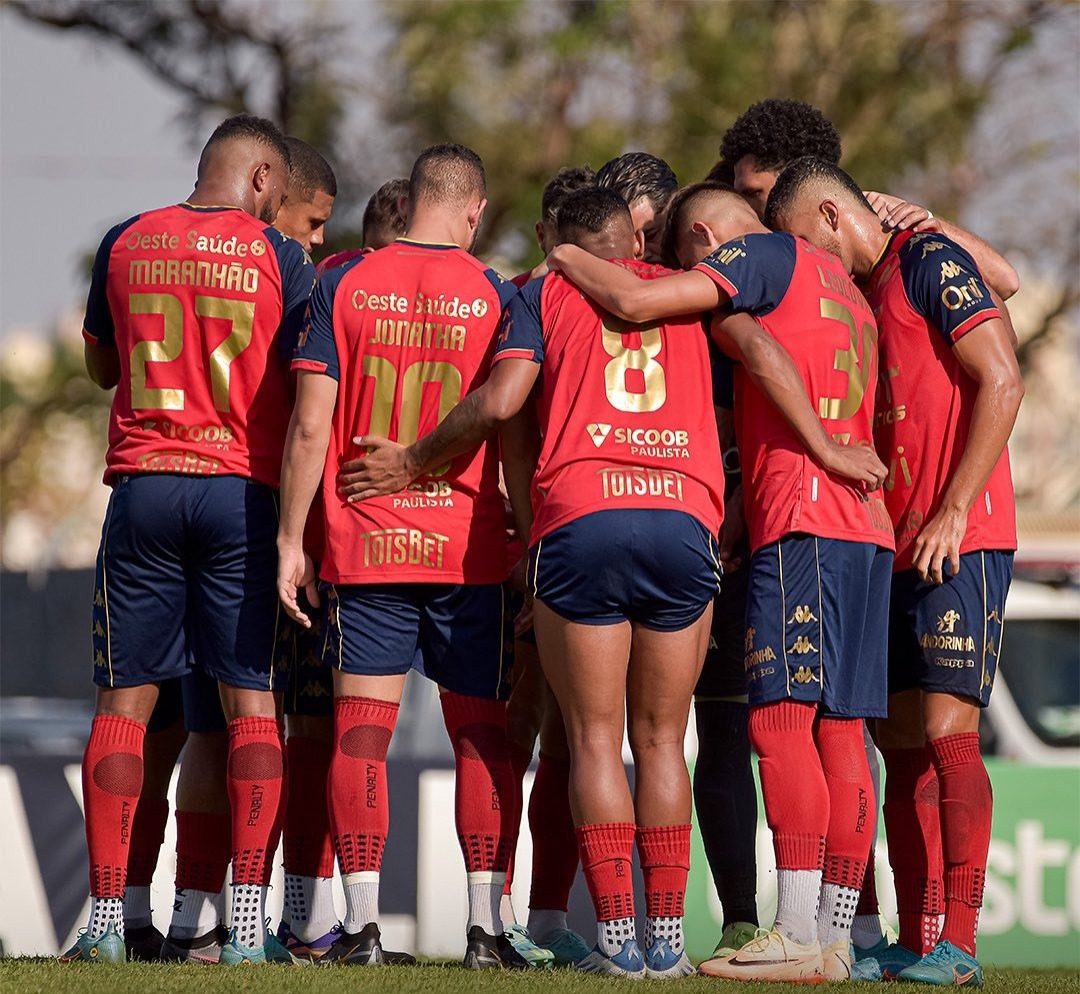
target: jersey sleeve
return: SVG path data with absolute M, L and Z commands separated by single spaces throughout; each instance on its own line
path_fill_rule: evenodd
M 100 244 L 94 259 L 83 325 L 83 336 L 87 343 L 93 346 L 109 347 L 115 345 L 115 328 L 107 297 L 107 287 L 108 267 L 113 247 L 123 232 L 142 216 L 136 215 L 109 230 Z
M 308 254 L 298 242 L 283 235 L 274 228 L 266 228 L 265 233 L 275 249 L 282 281 L 283 313 L 278 340 L 280 354 L 286 362 L 292 357 L 301 333 L 307 306 L 315 280 L 315 268 Z
M 294 371 L 306 371 L 324 374 L 336 380 L 341 377 L 333 323 L 334 301 L 338 287 L 343 277 L 364 260 L 362 256 L 331 271 L 318 280 L 312 293 L 291 364 Z
M 1000 316 L 975 262 L 965 250 L 950 238 L 935 232 L 911 237 L 900 251 L 900 267 L 906 293 L 911 306 L 943 334 L 950 344 L 954 344 L 972 329 L 986 321 Z
M 505 313 L 509 304 L 519 292 L 519 288 L 513 281 L 508 280 L 492 268 L 485 269 L 485 275 L 498 294 L 502 312 Z
M 508 359 L 523 359 L 541 363 L 544 359 L 544 346 L 542 330 L 541 305 L 542 288 L 547 278 L 532 280 L 510 300 L 509 305 L 504 311 L 493 362 Z
M 731 300 L 733 309 L 763 316 L 776 308 L 785 296 L 794 272 L 796 257 L 796 243 L 792 236 L 779 233 L 747 235 L 725 243 L 693 268 L 709 276 Z

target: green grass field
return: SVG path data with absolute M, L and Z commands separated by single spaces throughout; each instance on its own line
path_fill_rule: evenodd
M 61 965 L 50 959 L 0 959 L 0 989 L 7 994 L 171 994 L 178 992 L 197 994 L 280 994 L 445 994 L 491 992 L 501 994 L 540 994 L 546 992 L 577 994 L 624 989 L 636 991 L 671 989 L 670 983 L 646 981 L 627 987 L 629 982 L 559 971 L 518 973 L 472 973 L 451 965 L 427 965 L 409 968 L 297 968 L 267 966 L 256 969 L 140 964 L 122 966 Z M 985 990 L 998 994 L 1077 994 L 1080 990 L 1080 974 L 1069 970 L 1020 970 L 992 969 L 987 972 Z M 740 994 L 783 994 L 807 989 L 797 985 L 733 983 L 692 976 L 678 983 L 676 990 L 705 992 L 722 988 Z M 887 989 L 892 994 L 928 994 L 923 985 L 893 984 Z M 846 985 L 832 984 L 818 989 L 840 989 Z

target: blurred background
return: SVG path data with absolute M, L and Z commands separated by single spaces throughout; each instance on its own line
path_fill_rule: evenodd
M 85 861 L 74 775 L 92 711 L 88 631 L 92 567 L 108 492 L 101 483 L 110 398 L 84 376 L 80 329 L 91 256 L 107 228 L 133 213 L 181 200 L 191 191 L 198 152 L 216 122 L 241 109 L 268 116 L 324 152 L 336 170 L 340 189 L 323 254 L 357 244 L 365 200 L 387 179 L 407 174 L 417 151 L 434 141 L 455 140 L 477 149 L 487 165 L 490 201 L 477 253 L 509 276 L 540 260 L 533 233 L 543 184 L 563 165 L 599 165 L 625 150 L 644 149 L 667 159 L 684 183 L 702 178 L 716 161 L 721 135 L 745 108 L 765 97 L 792 97 L 814 103 L 834 121 L 844 139 L 843 165 L 862 185 L 929 206 L 992 242 L 1021 273 L 1021 290 L 1010 302 L 1027 390 L 1011 446 L 1020 522 L 1017 582 L 1008 604 L 1003 670 L 987 720 L 986 749 L 997 755 L 995 832 L 983 925 L 990 962 L 1080 963 L 1080 287 L 1080 6 L 1055 0 L 959 0 L 938 4 L 853 0 L 736 0 L 732 2 L 513 0 L 462 2 L 8 0 L 0 4 L 0 779 L 0 840 L 24 854 L 18 870 L 0 877 L 0 909 L 13 907 L 3 892 L 31 893 L 34 911 L 13 922 L 0 910 L 0 939 L 9 951 L 51 951 L 65 942 L 82 915 Z M 417 685 L 394 742 L 403 800 L 394 805 L 401 937 L 426 951 L 438 951 L 438 916 L 423 895 L 460 892 L 439 877 L 459 868 L 425 824 L 424 805 L 442 805 L 450 753 L 429 687 Z M 691 933 L 691 953 L 711 950 L 718 916 L 699 852 L 693 875 L 700 933 Z M 170 867 L 163 860 L 161 909 L 168 909 Z M 763 864 L 763 904 L 771 883 Z

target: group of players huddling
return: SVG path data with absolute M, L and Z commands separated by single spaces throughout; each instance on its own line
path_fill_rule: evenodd
M 1016 290 L 1016 273 L 990 246 L 918 205 L 862 189 L 839 167 L 840 137 L 818 110 L 791 100 L 764 100 L 729 129 L 710 177 L 681 189 L 667 164 L 641 151 L 558 173 L 546 187 L 536 231 L 545 262 L 510 282 L 469 254 L 488 203 L 481 159 L 459 144 L 433 145 L 367 204 L 363 247 L 311 265 L 337 192 L 332 170 L 315 150 L 251 115 L 225 120 L 203 148 L 195 191 L 183 203 L 139 214 L 109 231 L 96 256 L 85 320 L 87 370 L 102 388 L 115 388 L 105 480 L 112 488 L 97 564 L 93 625 L 97 710 L 82 767 L 91 893 L 90 922 L 63 960 L 382 965 L 415 961 L 381 946 L 378 878 L 388 830 L 387 756 L 409 670 L 436 681 L 456 764 L 455 820 L 469 885 L 466 968 L 562 966 L 625 977 L 677 978 L 693 972 L 682 933 L 693 796 L 726 927 L 702 974 L 739 981 L 904 980 L 980 986 L 975 940 L 989 841 L 992 792 L 979 749 L 978 716 L 990 697 L 1015 546 L 1015 512 L 1006 445 L 1023 392 L 1004 300 Z M 168 817 L 167 784 L 179 752 L 175 912 L 165 937 L 151 922 L 149 887 Z M 753 745 L 777 864 L 778 908 L 771 929 L 757 928 Z M 882 936 L 872 857 L 879 805 L 877 748 L 888 772 L 883 808 L 900 920 L 898 943 Z M 528 814 L 534 845 L 528 924 L 517 924 L 509 897 L 525 774 L 541 744 Z M 595 944 L 568 929 L 566 911 L 579 860 L 598 918 Z M 279 836 L 285 864 L 284 920 L 270 932 L 263 909 Z M 700 744 L 692 789 L 682 750 L 692 699 Z M 638 944 L 632 866 L 635 845 L 644 881 L 645 922 Z M 347 914 L 337 923 L 332 883 L 336 856 Z M 622 762 L 624 726 L 635 761 L 633 794 Z M 231 862 L 231 914 L 224 928 L 223 886 Z

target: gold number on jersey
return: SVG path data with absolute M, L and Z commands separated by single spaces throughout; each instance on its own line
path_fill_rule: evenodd
M 425 384 L 436 384 L 439 388 L 439 403 L 437 423 L 441 423 L 449 413 L 460 401 L 462 392 L 462 378 L 460 370 L 450 362 L 419 360 L 405 367 L 402 376 L 402 393 L 396 442 L 408 446 L 417 440 L 419 433 L 422 393 Z M 374 380 L 374 395 L 367 434 L 389 436 L 397 382 L 397 369 L 389 359 L 368 354 L 363 357 L 363 373 Z M 449 470 L 449 463 L 428 475 L 441 476 Z
M 146 386 L 147 363 L 170 363 L 180 357 L 184 342 L 184 318 L 183 303 L 176 295 L 164 292 L 151 294 L 135 293 L 129 295 L 129 314 L 134 315 L 160 315 L 163 319 L 163 337 L 159 340 L 141 340 L 132 347 L 130 359 L 131 403 L 133 410 L 144 409 L 179 411 L 185 407 L 185 391 L 181 388 L 152 388 Z M 230 322 L 230 333 L 208 356 L 214 406 L 219 412 L 230 412 L 231 365 L 234 359 L 250 345 L 253 334 L 255 302 L 196 295 L 193 301 L 197 317 L 222 319 Z
M 612 318 L 608 315 L 602 328 L 602 339 L 605 352 L 612 357 L 605 367 L 606 396 L 610 404 L 618 410 L 633 413 L 644 413 L 658 410 L 666 402 L 666 379 L 663 367 L 656 359 L 663 345 L 658 326 L 639 327 Z M 644 380 L 644 393 L 630 392 L 626 386 L 626 372 L 631 369 L 640 370 Z M 629 348 L 625 343 L 625 334 L 639 332 L 641 344 L 636 348 Z
M 220 412 L 229 413 L 231 409 L 229 396 L 231 363 L 252 342 L 255 302 L 198 295 L 195 299 L 195 312 L 198 317 L 221 319 L 229 321 L 231 326 L 230 334 L 208 355 L 214 406 Z
M 860 329 L 852 312 L 847 306 L 831 298 L 820 298 L 820 315 L 824 318 L 838 321 L 847 327 L 849 334 L 848 348 L 836 349 L 833 368 L 847 375 L 848 385 L 846 397 L 820 397 L 818 401 L 819 417 L 828 420 L 845 420 L 850 418 L 858 411 L 868 386 L 873 363 L 872 359 L 877 342 L 877 330 L 871 322 L 863 322 L 861 330 L 863 360 L 859 364 Z
M 134 293 L 129 295 L 129 314 L 134 315 L 160 315 L 163 320 L 163 337 L 159 340 L 143 340 L 136 343 L 132 349 L 130 359 L 131 403 L 133 410 L 146 409 L 174 411 L 183 410 L 185 401 L 184 390 L 179 388 L 152 388 L 146 386 L 147 364 L 172 362 L 180 356 L 183 343 L 183 307 L 179 298 L 169 293 Z

